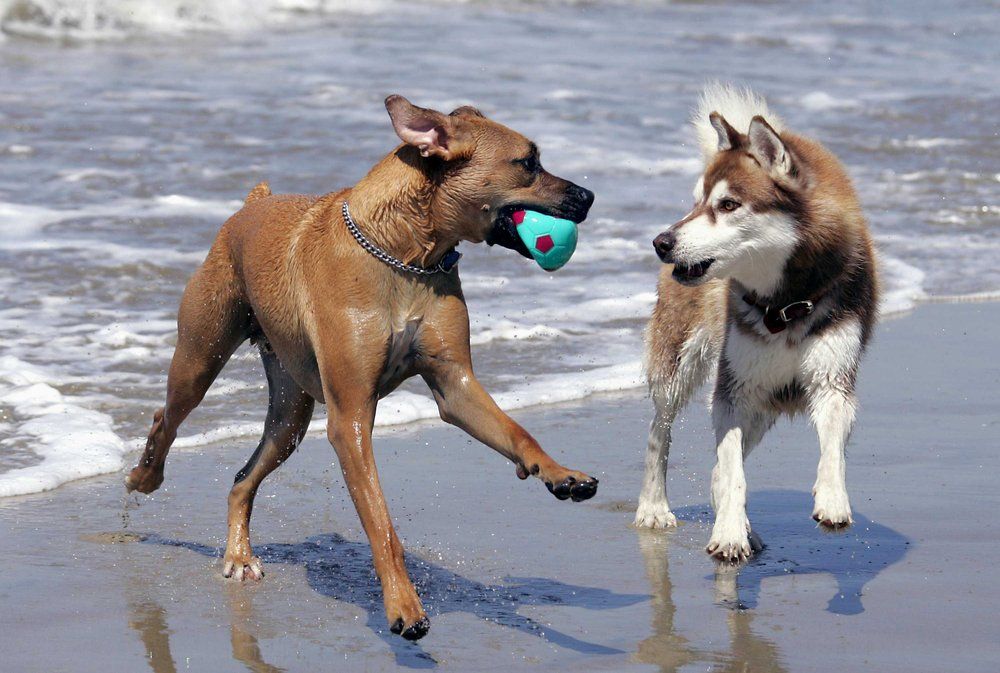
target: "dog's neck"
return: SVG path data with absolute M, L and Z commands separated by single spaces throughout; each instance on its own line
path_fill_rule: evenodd
M 360 181 L 352 188 L 348 198 L 352 217 L 367 238 L 394 257 L 405 263 L 428 267 L 438 263 L 446 253 L 458 243 L 457 237 L 442 228 L 435 204 L 438 186 L 437 178 L 415 148 L 402 146 L 381 161 Z
M 816 302 L 829 293 L 843 280 L 850 266 L 850 245 L 844 250 L 831 245 L 827 250 L 807 249 L 801 246 L 782 264 L 780 276 L 777 281 L 769 285 L 766 290 L 736 278 L 732 278 L 731 289 L 734 297 L 740 298 L 749 295 L 755 300 L 747 303 L 780 307 L 806 300 Z

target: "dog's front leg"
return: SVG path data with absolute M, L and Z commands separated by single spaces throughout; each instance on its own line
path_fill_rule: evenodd
M 442 419 L 462 429 L 481 442 L 500 453 L 515 464 L 517 476 L 522 480 L 533 474 L 540 478 L 557 499 L 579 501 L 591 498 L 597 492 L 598 480 L 582 472 L 565 468 L 550 457 L 529 433 L 500 409 L 473 374 L 471 367 L 452 362 L 443 363 L 438 361 L 434 369 L 423 375 L 434 395 Z
M 853 426 L 857 404 L 853 394 L 842 390 L 831 389 L 821 391 L 811 399 L 811 416 L 819 437 L 820 449 L 820 458 L 817 470 L 817 478 L 813 488 L 814 502 L 813 519 L 828 528 L 837 529 L 853 524 L 852 513 L 846 488 L 846 464 L 845 449 Z
M 806 390 L 810 415 L 819 437 L 820 455 L 816 481 L 813 489 L 814 501 L 813 518 L 823 525 L 834 529 L 849 526 L 852 522 L 852 513 L 846 488 L 846 470 L 845 449 L 853 427 L 857 405 L 855 390 L 856 372 L 862 349 L 862 327 L 857 321 L 846 320 L 823 332 L 810 342 L 802 361 L 800 376 Z
M 372 449 L 372 429 L 375 411 L 374 395 L 366 398 L 327 396 L 330 406 L 328 425 L 328 437 L 337 454 L 348 489 L 370 543 L 376 572 L 382 586 L 384 603 L 390 630 L 410 640 L 417 640 L 427 633 L 430 623 L 405 568 L 403 548 L 393 526 L 379 481 Z
M 717 514 L 710 541 L 706 548 L 707 552 L 718 560 L 733 563 L 743 562 L 761 548 L 760 541 L 752 532 L 746 512 L 747 486 L 744 469 L 744 458 L 750 452 L 773 422 L 773 418 L 738 409 L 717 392 L 713 404 L 713 420 L 717 441 L 717 463 L 712 472 L 711 491 L 712 504 Z

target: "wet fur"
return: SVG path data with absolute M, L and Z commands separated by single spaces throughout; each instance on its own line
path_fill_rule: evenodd
M 598 480 L 560 465 L 545 453 L 531 435 L 501 411 L 474 377 L 469 344 L 469 320 L 458 271 L 425 276 L 401 272 L 368 254 L 349 233 L 340 210 L 348 199 L 353 218 L 371 241 L 401 261 L 431 267 L 461 241 L 482 242 L 506 208 L 525 206 L 582 221 L 594 195 L 540 168 L 527 172 L 521 159 L 538 151 L 532 142 L 470 108 L 460 108 L 449 115 L 415 106 L 395 95 L 385 103 L 397 134 L 404 141 L 353 187 L 321 196 L 273 195 L 265 182 L 253 187 L 242 208 L 223 225 L 206 259 L 185 288 L 178 316 L 178 340 L 168 375 L 166 405 L 156 412 L 143 455 L 126 480 L 127 489 L 150 493 L 162 484 L 166 457 L 180 424 L 193 411 L 236 348 L 249 338 L 259 347 L 269 386 L 269 403 L 262 441 L 237 476 L 229 496 L 228 535 L 223 574 L 238 580 L 263 577 L 263 570 L 250 545 L 249 528 L 254 496 L 265 477 L 289 457 L 305 435 L 316 401 L 328 405 L 327 436 L 339 459 L 345 481 L 371 545 L 391 631 L 413 640 L 424 636 L 430 624 L 404 565 L 402 545 L 394 530 L 378 479 L 372 446 L 372 430 L 377 402 L 409 377 L 422 376 L 433 393 L 443 419 L 457 425 L 513 462 L 518 477 L 537 476 L 558 499 L 584 500 L 595 494 Z
M 814 518 L 832 529 L 852 523 L 846 488 L 844 448 L 853 424 L 856 407 L 854 388 L 859 361 L 876 320 L 878 288 L 873 245 L 854 190 L 837 159 L 817 142 L 785 130 L 754 92 L 716 85 L 707 89 L 694 119 L 707 167 L 695 190 L 696 204 L 691 213 L 657 238 L 657 251 L 669 261 L 690 265 L 715 256 L 702 235 L 718 238 L 720 263 L 709 265 L 703 277 L 677 282 L 669 262 L 660 271 L 657 303 L 646 332 L 647 373 L 656 413 L 650 429 L 645 475 L 635 520 L 637 527 L 667 527 L 676 523 L 667 501 L 665 480 L 673 420 L 701 384 L 714 375 L 713 411 L 718 461 L 712 477 L 712 500 L 717 516 L 708 550 L 717 559 L 733 563 L 747 558 L 760 547 L 744 511 L 747 490 L 742 461 L 781 414 L 809 413 L 820 439 L 821 457 L 814 489 Z M 815 300 L 814 312 L 774 335 L 763 325 L 763 310 L 743 300 L 754 291 L 765 305 L 781 307 L 803 299 Z M 719 197 L 731 197 L 739 206 L 731 214 L 724 210 Z M 731 235 L 718 229 L 734 222 Z

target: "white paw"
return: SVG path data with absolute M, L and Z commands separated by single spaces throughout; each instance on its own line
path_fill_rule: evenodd
M 719 561 L 736 564 L 745 561 L 751 557 L 755 550 L 751 543 L 750 534 L 750 525 L 746 515 L 719 517 L 715 523 L 710 541 L 705 551 Z
M 823 487 L 815 490 L 815 503 L 812 518 L 823 526 L 832 529 L 838 529 L 850 526 L 853 522 L 851 509 L 847 492 L 843 489 Z
M 670 510 L 667 502 L 644 502 L 640 501 L 634 520 L 634 526 L 638 528 L 662 528 L 677 527 L 677 522 L 676 517 Z

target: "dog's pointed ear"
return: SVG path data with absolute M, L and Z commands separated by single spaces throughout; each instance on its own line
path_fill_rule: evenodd
M 718 145 L 717 150 L 721 152 L 739 147 L 742 142 L 741 134 L 728 123 L 728 121 L 717 112 L 712 112 L 709 116 L 709 120 L 711 125 L 716 131 L 718 135 Z
M 749 142 L 749 153 L 773 176 L 790 178 L 795 176 L 796 169 L 793 157 L 778 134 L 762 116 L 755 116 L 751 121 L 748 134 Z
M 404 143 L 418 148 L 423 157 L 435 156 L 447 161 L 468 155 L 471 151 L 471 135 L 460 120 L 437 111 L 416 106 L 400 95 L 390 95 L 384 102 L 396 133 Z

